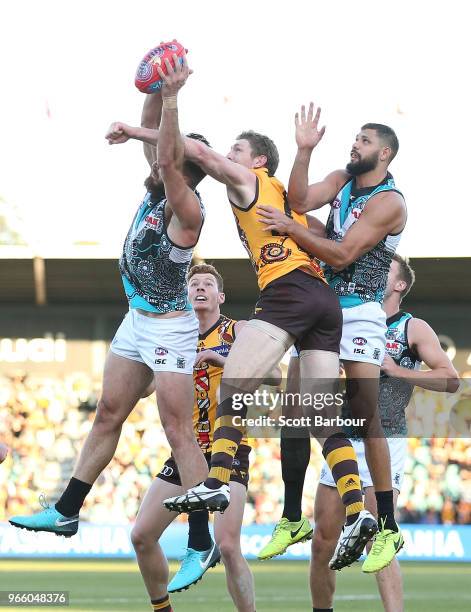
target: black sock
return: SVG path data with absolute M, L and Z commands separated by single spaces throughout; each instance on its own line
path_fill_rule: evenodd
M 380 491 L 375 493 L 377 504 L 378 520 L 380 530 L 384 522 L 384 528 L 397 532 L 398 528 L 394 516 L 394 503 L 393 490 L 388 491 Z
M 282 476 L 285 487 L 284 507 L 282 516 L 286 518 L 291 522 L 296 522 L 301 519 L 302 503 L 302 495 L 306 471 L 309 463 L 311 449 L 309 433 L 307 428 L 305 432 L 299 432 L 299 437 L 291 437 L 293 433 L 293 428 L 282 427 L 281 432 L 281 442 L 280 440 Z
M 188 547 L 198 551 L 202 551 L 210 549 L 212 545 L 212 541 L 208 526 L 209 512 L 205 510 L 191 512 L 189 515 L 189 526 Z
M 56 510 L 66 517 L 72 517 L 79 513 L 85 499 L 93 486 L 73 477 L 72 477 L 65 490 L 55 505 Z

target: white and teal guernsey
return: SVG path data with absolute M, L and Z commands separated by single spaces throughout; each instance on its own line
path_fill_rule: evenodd
M 385 436 L 390 437 L 407 436 L 407 425 L 405 413 L 413 392 L 414 386 L 404 379 L 390 377 L 383 372 L 380 374 L 378 403 L 381 422 Z M 386 344 L 386 352 L 394 361 L 397 365 L 412 370 L 419 370 L 422 362 L 409 344 L 408 331 L 408 326 L 413 316 L 409 313 L 400 311 L 387 319 Z M 346 434 L 353 438 L 359 439 L 354 430 L 346 428 Z M 344 404 L 343 415 L 350 418 L 351 414 L 347 403 Z
M 330 265 L 322 264 L 326 279 L 338 296 L 342 308 L 354 307 L 369 302 L 377 302 L 382 303 L 391 261 L 399 243 L 402 232 L 395 235 L 387 235 L 373 248 L 344 269 L 336 272 Z M 403 195 L 395 186 L 393 176 L 389 172 L 383 181 L 375 186 L 360 189 L 356 187 L 355 178 L 350 179 L 343 187 L 331 205 L 331 210 L 326 227 L 326 237 L 340 243 L 347 231 L 360 217 L 368 201 L 377 194 L 386 191 L 395 191 Z
M 407 435 L 407 428 L 405 412 L 413 392 L 414 386 L 404 379 L 390 377 L 381 372 L 379 391 L 379 405 L 381 421 L 386 436 L 402 436 Z M 398 366 L 412 370 L 419 370 L 422 362 L 409 343 L 408 334 L 408 326 L 413 316 L 409 313 L 400 311 L 387 319 L 386 346 L 386 352 Z
M 119 266 L 125 291 L 130 307 L 163 314 L 173 311 L 183 311 L 193 309 L 188 299 L 187 275 L 191 261 L 194 247 L 180 247 L 168 237 L 165 215 L 166 198 L 155 198 L 148 192 L 139 207 L 126 238 Z M 199 193 L 194 191 L 201 207 L 202 221 L 204 220 L 204 209 Z

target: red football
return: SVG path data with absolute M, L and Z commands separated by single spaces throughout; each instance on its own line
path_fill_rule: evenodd
M 168 59 L 173 66 L 172 55 L 176 54 L 180 59 L 187 50 L 177 41 L 174 40 L 170 42 L 162 43 L 149 51 L 144 57 L 138 66 L 135 78 L 135 85 L 142 93 L 153 93 L 161 89 L 162 83 L 160 75 L 158 74 L 157 67 L 160 67 L 165 74 L 167 73 L 165 59 Z

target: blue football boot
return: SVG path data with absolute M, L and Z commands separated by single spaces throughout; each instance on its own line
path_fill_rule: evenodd
M 221 558 L 218 546 L 214 543 L 210 549 L 203 551 L 197 551 L 191 548 L 187 548 L 186 553 L 181 566 L 168 585 L 168 592 L 171 593 L 185 590 L 200 580 L 208 569 L 218 564 Z
M 70 537 L 76 534 L 78 530 L 79 518 L 78 514 L 72 517 L 65 517 L 56 510 L 54 506 L 50 506 L 46 501 L 45 495 L 41 494 L 39 498 L 39 502 L 43 508 L 41 512 L 28 516 L 15 516 L 9 519 L 10 523 L 15 526 L 24 529 L 37 532 L 42 531 L 54 533 L 59 536 Z

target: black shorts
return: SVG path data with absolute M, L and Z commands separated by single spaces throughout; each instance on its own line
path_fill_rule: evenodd
M 255 313 L 251 318 L 261 320 L 272 324 L 294 336 L 296 340 L 295 345 L 298 350 L 323 350 L 339 353 L 343 321 L 342 312 L 338 298 L 334 291 L 323 281 L 300 270 L 296 269 L 287 274 L 272 281 L 261 292 L 255 307 Z
M 240 445 L 234 458 L 231 472 L 230 481 L 239 483 L 243 485 L 247 488 L 249 480 L 249 455 L 252 448 L 246 445 Z M 177 465 L 172 455 L 165 462 L 160 472 L 156 477 L 174 485 L 181 486 L 181 481 Z M 205 458 L 209 466 L 211 457 L 211 453 L 205 453 Z

